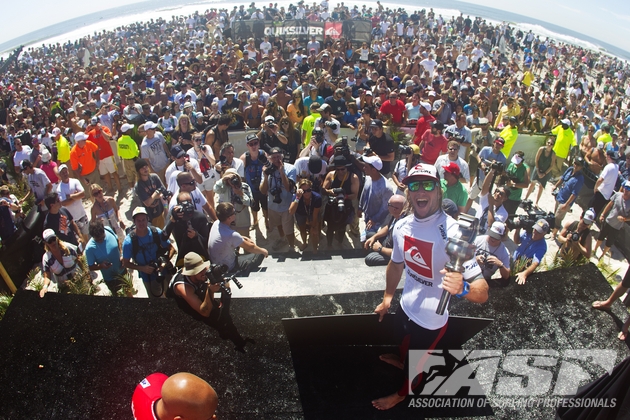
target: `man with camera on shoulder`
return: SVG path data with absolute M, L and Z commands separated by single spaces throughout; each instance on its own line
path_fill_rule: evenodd
M 194 252 L 202 256 L 205 261 L 209 259 L 206 246 L 209 237 L 210 227 L 204 214 L 196 209 L 192 196 L 189 192 L 180 192 L 176 198 L 176 203 L 170 212 L 170 216 L 164 231 L 167 238 L 173 235 L 180 256 L 185 255 L 189 252 Z M 176 266 L 180 268 L 183 264 L 183 258 L 178 258 Z
M 283 150 L 277 147 L 270 149 L 268 160 L 264 167 L 262 182 L 260 186 L 260 190 L 263 194 L 267 194 L 270 231 L 277 227 L 279 232 L 280 237 L 273 246 L 274 251 L 283 247 L 285 234 L 291 251 L 294 250 L 295 242 L 293 217 L 289 213 L 289 209 L 293 196 L 293 191 L 297 182 L 295 166 L 283 162 Z
M 176 252 L 169 240 L 163 234 L 162 230 L 153 226 L 149 226 L 149 220 L 147 210 L 143 207 L 137 207 L 133 210 L 132 217 L 135 227 L 127 235 L 123 243 L 123 267 L 132 270 L 137 270 L 149 297 L 162 297 L 164 290 L 164 286 L 169 268 L 171 259 Z
M 510 275 L 510 256 L 509 251 L 502 241 L 506 235 L 507 231 L 504 222 L 496 221 L 489 228 L 486 235 L 477 236 L 475 240 L 476 252 L 476 258 L 484 277 L 489 285 L 497 284 L 490 280 L 494 274 L 499 270 L 501 278 L 496 282 L 502 286 L 506 286 Z
M 592 249 L 592 242 L 591 227 L 596 217 L 595 213 L 593 209 L 589 209 L 584 214 L 579 221 L 575 221 L 565 224 L 556 239 L 560 244 L 559 255 L 563 257 L 570 256 L 575 259 L 581 256 L 590 260 Z
M 333 146 L 335 142 L 336 142 L 340 132 L 340 123 L 332 114 L 332 107 L 326 103 L 316 110 L 321 114 L 319 118 L 315 120 L 314 127 L 318 127 L 322 129 L 324 133 L 324 137 L 328 145 Z

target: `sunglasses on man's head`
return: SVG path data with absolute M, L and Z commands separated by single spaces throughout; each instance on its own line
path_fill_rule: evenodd
M 409 183 L 408 186 L 409 191 L 415 192 L 420 190 L 421 189 L 425 191 L 430 192 L 434 190 L 436 186 L 436 181 L 430 180 L 427 180 L 423 181 L 414 181 Z

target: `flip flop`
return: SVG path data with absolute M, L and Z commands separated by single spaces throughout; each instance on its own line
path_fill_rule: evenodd
M 592 303 L 592 308 L 599 310 L 606 310 L 604 311 L 610 310 L 610 307 L 603 304 L 605 303 L 601 301 L 596 301 Z

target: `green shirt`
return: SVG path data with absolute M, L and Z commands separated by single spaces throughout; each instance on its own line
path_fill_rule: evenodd
M 510 163 L 506 170 L 506 174 L 511 178 L 516 178 L 515 183 L 521 183 L 525 180 L 528 166 L 524 162 L 522 165 L 518 166 L 513 163 Z M 510 191 L 509 200 L 521 201 L 522 193 L 522 188 L 510 187 Z
M 302 125 L 302 130 L 306 132 L 304 144 L 304 146 L 308 146 L 309 142 L 310 143 L 312 132 L 314 128 L 315 120 L 320 117 L 320 113 L 315 112 L 310 115 L 304 118 Z
M 466 189 L 462 183 L 458 181 L 453 185 L 449 187 L 447 185 L 447 181 L 442 178 L 441 183 L 442 190 L 444 194 L 443 197 L 452 200 L 459 207 L 465 207 L 467 203 L 468 197 L 468 193 Z

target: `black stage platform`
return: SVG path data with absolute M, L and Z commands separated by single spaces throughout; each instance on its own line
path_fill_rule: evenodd
M 35 292 L 22 291 L 17 294 L 0 327 L 0 419 L 96 419 L 131 418 L 130 398 L 136 384 L 148 374 L 159 371 L 169 375 L 183 370 L 194 373 L 212 383 L 220 397 L 218 415 L 219 419 L 387 419 L 463 417 L 552 419 L 554 410 L 549 408 L 512 409 L 495 406 L 476 411 L 423 410 L 407 407 L 407 401 L 387 412 L 378 412 L 371 407 L 370 400 L 390 393 L 399 386 L 400 372 L 378 360 L 379 353 L 395 351 L 386 321 L 379 325 L 375 315 L 338 317 L 329 315 L 370 313 L 380 301 L 383 292 L 352 293 L 329 296 L 236 299 L 232 301 L 233 320 L 241 335 L 256 340 L 245 347 L 245 353 L 237 352 L 230 341 L 219 338 L 215 330 L 186 316 L 169 300 L 130 299 L 49 294 L 41 300 Z M 615 364 L 627 357 L 629 349 L 615 338 L 627 313 L 621 303 L 616 303 L 612 312 L 591 311 L 590 302 L 609 296 L 611 290 L 595 265 L 534 275 L 522 288 L 512 285 L 504 289 L 491 289 L 489 303 L 480 306 L 453 298 L 451 315 L 491 319 L 495 321 L 453 320 L 451 326 L 459 323 L 470 337 L 481 327 L 488 325 L 463 345 L 464 349 L 497 349 L 503 352 L 522 349 L 613 349 L 616 353 Z M 604 372 L 593 369 L 593 379 Z M 241 279 L 245 286 L 256 278 Z M 313 316 L 322 318 L 294 319 Z

